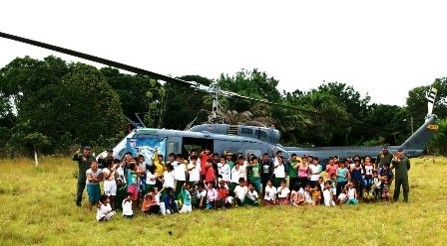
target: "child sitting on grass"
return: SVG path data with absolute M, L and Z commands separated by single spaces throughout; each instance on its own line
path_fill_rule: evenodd
M 123 200 L 122 205 L 122 213 L 123 217 L 130 219 L 133 218 L 134 215 L 132 203 L 132 193 L 128 192 L 126 195 L 126 198 Z
M 184 183 L 182 188 L 180 194 L 183 204 L 181 210 L 178 212 L 183 213 L 191 213 L 192 211 L 192 198 L 189 189 L 189 185 L 188 183 Z
M 206 209 L 211 209 L 216 208 L 216 204 L 218 196 L 217 190 L 214 187 L 214 182 L 211 182 L 207 183 L 207 188 L 206 205 Z M 208 162 L 207 166 L 209 164 Z
M 357 192 L 356 188 L 354 184 L 350 182 L 347 186 L 347 198 L 346 204 L 350 204 L 357 205 L 358 203 Z
M 255 188 L 255 186 L 251 183 L 249 183 L 248 188 L 247 198 L 246 200 L 248 205 L 257 206 L 259 206 L 259 196 Z
M 271 180 L 268 180 L 266 184 L 264 198 L 264 203 L 266 206 L 271 205 L 275 205 L 276 203 L 276 197 L 277 191 L 276 187 L 274 187 Z
M 97 211 L 96 219 L 99 221 L 107 221 L 116 213 L 112 209 L 109 198 L 107 195 L 102 195 L 100 198 Z
M 144 196 L 144 198 L 141 209 L 144 215 L 158 215 L 162 212 L 160 212 L 160 207 L 157 203 L 157 200 L 154 193 L 154 189 L 152 188 L 149 192 L 149 193 Z
M 245 201 L 248 190 L 246 183 L 244 178 L 240 178 L 239 181 L 239 183 L 234 190 L 235 199 L 238 206 L 243 206 Z
M 326 206 L 335 206 L 335 203 L 333 197 L 333 188 L 332 181 L 329 180 L 324 183 L 323 197 L 325 207 Z
M 284 179 L 280 181 L 280 187 L 278 187 L 277 191 L 278 201 L 278 205 L 288 205 L 289 203 L 289 197 L 290 191 L 286 185 L 286 179 L 285 181 Z

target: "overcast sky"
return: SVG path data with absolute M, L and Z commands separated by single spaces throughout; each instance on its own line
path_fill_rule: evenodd
M 296 89 L 304 91 L 317 87 L 324 81 L 337 81 L 352 85 L 364 95 L 368 92 L 373 102 L 403 106 L 410 89 L 418 86 L 431 84 L 435 78 L 447 76 L 447 41 L 445 12 L 447 4 L 442 1 L 245 1 L 228 0 L 224 1 L 70 1 L 27 1 L 0 1 L 0 31 L 49 43 L 118 61 L 159 73 L 175 76 L 196 74 L 215 79 L 222 73 L 233 75 L 242 68 L 251 69 L 256 68 L 279 80 L 279 90 L 292 91 Z M 16 57 L 28 55 L 38 59 L 53 54 L 71 61 L 78 61 L 77 59 L 9 40 L 0 39 L 0 68 Z

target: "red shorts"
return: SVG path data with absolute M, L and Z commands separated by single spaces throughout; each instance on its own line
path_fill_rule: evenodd
M 138 199 L 138 191 L 137 186 L 131 185 L 130 184 L 127 188 L 127 192 L 132 194 L 131 197 L 132 201 L 137 201 Z

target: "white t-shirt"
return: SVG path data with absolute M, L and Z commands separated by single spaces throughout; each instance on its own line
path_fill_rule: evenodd
M 123 215 L 128 216 L 132 216 L 133 214 L 132 205 L 132 201 L 130 200 L 124 200 L 122 203 L 122 211 Z
M 239 183 L 240 173 L 238 169 L 235 168 L 239 166 L 234 166 L 231 171 L 231 182 L 234 183 Z
M 290 192 L 290 190 L 286 187 L 282 188 L 284 187 L 278 187 L 277 190 L 278 198 L 286 198 Z
M 365 170 L 365 175 L 370 176 L 374 175 L 372 174 L 373 170 L 373 165 L 366 165 L 364 166 Z
M 108 203 L 107 205 L 101 204 L 99 208 L 97 209 L 97 213 L 96 218 L 98 221 L 102 219 L 104 217 L 110 212 L 112 211 L 111 205 Z
M 253 201 L 254 201 L 258 200 L 259 196 L 256 190 L 251 191 L 249 190 L 248 190 L 247 197 L 249 199 Z
M 102 173 L 101 169 L 97 169 L 96 171 L 93 171 L 91 168 L 87 170 L 86 173 L 87 178 L 86 183 L 88 184 L 90 183 L 88 179 L 89 173 L 93 178 L 97 178 L 100 177 L 101 173 Z
M 248 187 L 247 186 L 243 186 L 243 187 L 239 185 L 238 184 L 234 190 L 235 196 L 242 202 L 244 201 L 248 191 Z
M 226 164 L 218 163 L 218 174 L 222 176 L 222 180 L 228 182 L 230 181 L 230 165 Z
M 174 174 L 175 180 L 182 181 L 186 181 L 186 165 L 183 163 L 174 162 Z
M 274 201 L 275 199 L 275 198 L 277 191 L 276 187 L 272 186 L 271 187 L 267 186 L 266 185 L 265 191 L 264 200 L 270 201 Z
M 322 166 L 319 164 L 317 165 L 311 164 L 309 167 L 311 171 L 310 180 L 311 181 L 318 181 L 320 177 L 320 174 L 322 170 Z
M 147 172 L 146 184 L 150 185 L 154 185 L 156 184 L 156 180 L 157 176 L 154 174 L 148 171 Z
M 323 197 L 325 206 L 329 206 L 333 205 L 333 202 L 331 198 L 331 190 L 329 189 L 324 189 L 323 192 Z
M 123 183 L 125 184 L 127 182 L 126 178 L 124 174 L 124 170 L 122 166 L 120 165 L 116 170 L 116 171 L 118 175 L 118 180 L 119 178 L 122 182 Z
M 107 180 L 108 181 L 114 181 L 115 179 L 114 174 L 116 174 L 107 168 L 103 168 L 102 171 L 103 176 L 105 181 Z M 108 176 L 109 176 L 107 179 L 105 178 Z M 108 175 L 110 174 L 111 174 L 110 176 Z
M 175 188 L 175 184 L 174 171 L 168 172 L 169 171 L 165 171 L 164 174 L 164 182 L 163 187 L 168 187 Z
M 285 167 L 282 163 L 281 165 L 275 166 L 274 169 L 274 174 L 275 178 L 285 178 Z
M 201 191 L 197 190 L 196 193 L 196 198 L 200 200 L 200 199 L 204 197 L 206 198 L 207 192 L 205 189 Z
M 200 163 L 199 165 L 197 161 L 197 164 L 195 165 L 191 163 L 188 164 L 189 174 L 189 182 L 195 182 L 200 180 L 200 168 L 201 170 Z

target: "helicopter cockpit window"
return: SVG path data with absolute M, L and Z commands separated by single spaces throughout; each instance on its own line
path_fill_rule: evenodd
M 249 134 L 249 135 L 253 134 L 253 130 L 249 128 L 242 128 L 241 130 L 241 134 Z
M 266 139 L 267 137 L 267 132 L 265 131 L 260 130 L 256 130 L 256 133 L 259 137 L 259 139 Z

